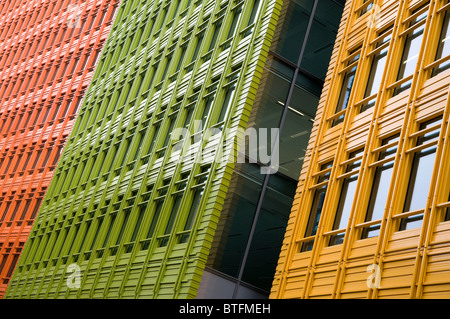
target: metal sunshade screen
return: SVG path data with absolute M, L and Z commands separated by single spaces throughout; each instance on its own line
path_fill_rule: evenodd
M 347 0 L 309 144 L 272 288 L 271 298 L 450 298 L 450 289 L 448 283 L 450 238 L 449 191 L 449 128 L 448 123 L 450 100 L 448 62 L 450 58 L 448 43 L 450 6 L 448 1 Z M 345 108 L 340 108 L 339 93 L 347 91 L 348 98 Z M 346 78 L 355 69 L 353 86 L 347 85 Z M 358 179 L 352 190 L 346 187 L 350 179 Z M 346 214 L 342 214 L 343 202 L 347 208 Z
M 82 100 L 93 74 L 99 56 L 110 30 L 118 2 L 109 0 L 73 2 L 60 1 L 1 1 L 0 6 L 0 299 L 4 294 L 34 221 L 55 170 L 56 165 L 73 126 Z
M 278 1 L 126 1 L 121 5 L 78 117 L 39 213 L 7 293 L 8 298 L 28 297 L 35 298 L 53 297 L 82 298 L 186 298 L 195 296 L 234 165 L 234 137 L 238 129 L 245 128 L 281 5 Z M 187 127 L 192 135 L 178 141 L 171 133 L 182 127 Z M 228 129 L 228 135 L 218 134 L 198 140 L 206 135 L 214 127 L 216 133 Z M 77 280 L 72 280 L 74 274 L 80 274 L 77 288 Z

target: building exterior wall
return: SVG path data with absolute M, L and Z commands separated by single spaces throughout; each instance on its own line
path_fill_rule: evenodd
M 284 1 L 275 31 L 275 35 L 261 76 L 261 80 L 254 100 L 246 131 L 254 130 L 262 135 L 262 130 L 277 130 L 279 144 L 275 151 L 270 152 L 270 161 L 265 156 L 264 144 L 255 146 L 249 141 L 249 146 L 245 150 L 249 160 L 235 166 L 224 202 L 206 265 L 211 278 L 219 278 L 228 284 L 217 289 L 216 280 L 202 279 L 200 296 L 221 297 L 241 299 L 256 296 L 269 296 L 278 257 L 292 203 L 320 94 L 339 25 L 343 7 L 343 2 L 329 0 L 316 1 Z M 273 167 L 273 174 L 260 173 L 269 166 Z M 312 58 L 316 58 L 314 67 L 305 62 Z M 260 152 L 251 152 L 256 149 Z
M 122 3 L 71 134 L 62 155 L 5 297 L 63 298 L 190 298 L 195 297 L 233 169 L 237 130 L 245 128 L 271 42 L 281 5 L 277 0 L 248 1 L 136 1 Z M 186 127 L 192 135 L 180 140 L 173 129 Z M 204 122 L 203 131 L 193 127 L 201 118 Z M 206 133 L 227 130 L 227 135 Z M 80 274 L 78 285 L 71 275 Z
M 449 179 L 449 94 L 450 72 L 448 68 L 450 57 L 448 35 L 449 1 L 354 1 L 347 1 L 316 116 L 272 288 L 271 298 L 450 298 L 448 279 L 450 264 Z
M 72 128 L 82 99 L 94 72 L 96 61 L 109 32 L 117 2 L 108 0 L 100 1 L 5 1 L 0 2 L 0 181 L 0 298 L 2 297 L 11 278 L 14 268 L 30 232 L 37 213 L 55 170 L 59 157 Z

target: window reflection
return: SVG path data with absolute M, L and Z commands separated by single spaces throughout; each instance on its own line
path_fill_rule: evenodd
M 328 184 L 324 184 L 316 189 L 314 194 L 313 203 L 310 211 L 310 215 L 308 221 L 304 237 L 305 238 L 313 236 L 316 234 L 322 211 Z M 330 172 L 333 162 L 327 162 L 329 163 L 322 164 L 319 171 L 324 171 L 318 178 L 316 184 L 320 184 L 329 180 Z M 310 240 L 303 243 L 300 248 L 301 252 L 312 250 L 314 240 Z
M 416 66 L 420 49 L 422 42 L 425 25 L 418 23 L 423 20 L 427 18 L 427 12 L 421 14 L 410 22 L 409 27 L 417 26 L 407 35 L 405 41 L 399 69 L 397 77 L 397 82 L 413 74 Z M 409 80 L 395 88 L 394 95 L 396 95 L 410 88 L 412 82 Z M 420 11 L 423 8 L 419 8 L 416 12 Z
M 357 67 L 357 62 L 360 58 L 360 54 L 355 52 L 359 52 L 361 48 L 359 48 L 349 54 L 354 56 L 347 62 L 347 66 L 351 68 L 346 72 L 343 78 L 343 82 L 342 83 L 338 101 L 336 108 L 335 113 L 338 113 L 344 110 L 348 107 L 349 100 L 351 93 L 353 85 Z M 344 114 L 342 114 L 333 120 L 332 126 L 338 125 L 344 121 Z
M 342 183 L 341 193 L 338 205 L 332 230 L 344 229 L 347 225 L 349 220 L 350 215 L 352 206 L 356 191 L 357 180 L 359 175 L 359 170 L 364 149 L 362 149 L 349 153 L 349 159 L 355 159 L 355 161 L 347 165 L 346 169 L 346 173 L 354 172 L 354 174 L 345 178 Z M 333 245 L 342 244 L 345 233 L 340 234 L 331 236 L 330 238 L 329 245 Z
M 369 77 L 367 84 L 365 95 L 364 97 L 367 97 L 376 93 L 377 93 L 380 86 L 381 81 L 381 77 L 385 66 L 388 49 L 384 49 L 374 56 Z
M 397 144 L 379 153 L 378 157 L 378 161 L 381 161 L 391 157 L 392 160 L 384 163 L 376 168 L 367 210 L 365 222 L 367 222 L 374 220 L 378 220 L 382 218 L 386 204 L 390 183 L 392 178 L 392 174 L 394 163 L 394 158 L 397 151 Z M 379 235 L 380 226 L 379 224 L 364 228 L 362 234 L 362 238 L 374 237 Z M 397 142 L 399 138 L 399 133 L 388 138 L 382 140 L 381 146 Z
M 436 151 L 436 145 L 431 145 L 430 147 L 416 151 L 414 155 L 406 197 L 403 211 L 406 212 L 418 210 L 425 208 L 428 196 L 432 174 L 434 166 Z M 423 214 L 418 215 L 402 219 L 400 226 L 400 230 L 404 230 L 412 228 L 420 227 L 422 223 Z M 417 140 L 417 146 L 421 145 L 425 145 L 436 140 L 439 137 L 440 127 L 421 136 Z M 431 127 L 435 125 L 439 125 L 443 118 L 441 117 L 420 124 L 420 131 Z
M 261 0 L 253 0 L 252 6 L 252 10 L 248 21 L 247 26 L 248 27 L 255 23 L 256 17 L 259 13 L 261 5 Z M 251 28 L 245 32 L 244 36 L 250 35 L 253 30 L 253 27 Z
M 271 288 L 279 254 L 291 208 L 292 200 L 296 187 L 296 182 L 282 177 L 281 175 L 275 174 L 270 176 L 269 181 L 257 222 L 242 277 L 243 281 L 251 284 L 269 292 Z
M 229 187 L 227 197 L 224 203 L 220 218 L 216 230 L 207 264 L 210 267 L 233 277 L 237 278 L 249 236 L 262 186 L 262 177 L 259 173 L 259 166 L 254 164 L 242 164 L 234 171 L 232 180 Z
M 447 207 L 444 218 L 444 221 L 449 221 L 450 219 L 450 207 Z M 450 196 L 449 194 L 448 200 L 450 203 Z
M 310 34 L 306 48 L 303 42 L 314 1 L 285 1 L 277 29 L 280 36 L 273 42 L 249 116 L 246 130 L 259 129 L 267 129 L 267 140 L 272 141 L 271 129 L 278 128 L 280 141 L 278 171 L 271 175 L 260 174 L 265 163 L 260 157 L 260 148 L 268 146 L 260 143 L 249 143 L 248 138 L 241 144 L 246 145 L 239 155 L 245 155 L 245 163 L 237 162 L 230 183 L 215 233 L 207 262 L 208 267 L 218 273 L 226 274 L 232 287 L 248 287 L 248 283 L 259 292 L 268 293 L 272 283 L 277 259 L 285 231 L 305 152 L 323 83 L 314 72 L 320 73 L 326 71 L 324 66 L 318 69 L 317 57 L 323 55 L 330 47 L 328 41 L 321 50 L 320 37 Z M 326 3 L 343 4 L 342 0 L 329 0 L 324 3 L 318 1 L 322 17 L 316 16 L 311 28 L 327 28 L 315 23 L 329 23 L 321 18 L 329 16 L 338 17 L 341 10 L 326 12 Z M 302 46 L 305 50 L 305 57 L 311 57 L 313 63 L 302 64 L 302 67 L 311 67 L 307 72 L 297 66 Z M 314 231 L 316 231 L 324 196 L 316 206 Z M 258 0 L 252 1 L 255 5 L 248 21 L 248 27 L 257 13 L 257 4 L 263 3 Z M 327 170 L 318 182 L 328 180 L 332 162 L 323 166 Z M 338 23 L 329 26 L 328 34 L 336 34 Z M 197 207 L 195 196 L 191 206 Z M 245 25 L 247 21 L 244 21 L 238 25 Z M 226 115 L 226 107 L 222 108 Z M 235 290 L 236 296 L 241 294 Z M 297 67 L 299 72 L 294 72 Z M 286 115 L 282 121 L 282 115 Z
M 363 5 L 359 13 L 359 15 L 360 17 L 364 15 L 366 13 L 370 11 L 373 7 L 373 1 L 365 0 L 363 1 Z
M 383 73 L 385 67 L 388 50 L 388 46 L 386 44 L 390 41 L 391 37 L 392 27 L 384 31 L 384 34 L 389 33 L 376 43 L 376 48 L 383 46 L 385 47 L 373 55 L 371 67 L 365 91 L 364 98 L 365 99 L 377 93 L 380 87 Z M 360 112 L 363 112 L 368 109 L 374 106 L 377 98 L 374 98 L 369 101 L 365 103 L 361 106 Z
M 450 55 L 450 11 L 446 11 L 444 19 L 438 45 L 435 59 L 436 61 Z M 434 76 L 450 68 L 450 61 L 446 61 L 433 69 L 433 76 Z
M 310 16 L 314 1 L 312 0 L 307 0 L 303 1 L 284 1 L 279 19 L 280 23 L 277 26 L 277 33 L 279 36 L 272 44 L 272 50 L 292 62 L 296 64 L 301 50 L 306 33 Z
M 235 89 L 236 88 L 235 84 L 234 84 L 227 86 L 225 97 L 222 104 L 221 109 L 219 116 L 217 120 L 217 123 L 224 121 L 229 112 L 232 105 Z
M 323 81 L 325 78 L 328 68 L 329 62 L 337 35 L 337 31 L 340 23 L 343 5 L 342 1 L 322 0 L 317 2 L 314 18 L 312 21 L 310 33 L 307 40 L 301 64 L 301 67 L 309 73 Z
M 298 180 L 302 166 L 303 161 L 306 151 L 313 122 L 312 121 L 314 114 L 308 114 L 309 111 L 316 108 L 318 104 L 318 97 L 301 88 L 296 87 L 292 96 L 291 102 L 289 106 L 283 127 L 280 133 L 279 166 L 278 171 L 283 174 L 288 176 L 295 180 Z

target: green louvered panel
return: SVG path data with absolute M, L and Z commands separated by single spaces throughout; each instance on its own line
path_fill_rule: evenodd
M 245 129 L 281 6 L 281 1 L 273 0 L 229 1 L 157 0 L 151 1 L 122 1 L 120 8 L 79 114 L 6 295 L 6 298 L 188 298 L 195 297 L 234 166 L 235 135 L 238 129 Z M 76 265 L 80 271 L 80 288 L 69 287 L 66 280 L 74 274 L 68 265 Z M 188 128 L 192 136 L 179 140 L 170 134 L 174 128 Z M 230 132 L 198 140 L 209 128 Z M 194 126 L 203 118 L 203 131 L 198 132 Z

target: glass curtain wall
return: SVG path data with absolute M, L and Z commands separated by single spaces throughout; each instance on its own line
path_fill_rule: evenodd
M 262 133 L 267 132 L 266 143 L 251 143 L 246 140 L 245 162 L 236 165 L 211 249 L 206 271 L 228 280 L 220 296 L 215 296 L 212 284 L 208 290 L 208 279 L 203 279 L 200 290 L 210 298 L 248 298 L 250 289 L 258 298 L 268 296 L 271 287 L 280 250 L 314 119 L 345 1 L 323 0 L 297 0 L 284 2 L 276 33 L 278 39 L 274 39 L 250 117 L 247 132 L 254 129 L 259 138 Z M 272 174 L 262 174 L 260 169 L 272 167 Z M 271 143 L 271 137 L 278 137 L 278 149 Z

